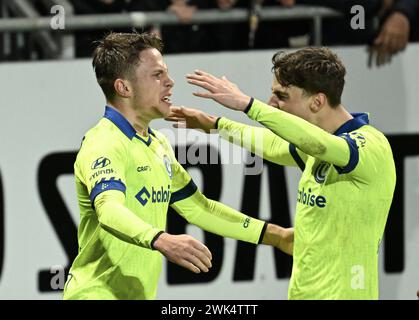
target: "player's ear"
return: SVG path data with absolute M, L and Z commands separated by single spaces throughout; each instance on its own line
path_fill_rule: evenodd
M 114 85 L 114 89 L 117 94 L 118 95 L 125 98 L 128 98 L 132 96 L 132 92 L 133 92 L 129 82 L 126 80 L 118 78 L 118 79 L 115 80 Z
M 312 96 L 312 101 L 310 105 L 310 108 L 313 113 L 317 113 L 318 112 L 325 106 L 327 102 L 327 98 L 325 94 L 321 93 L 318 93 Z

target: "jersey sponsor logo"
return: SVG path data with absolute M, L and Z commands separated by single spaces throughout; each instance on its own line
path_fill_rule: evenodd
M 151 171 L 151 167 L 147 165 L 143 166 L 138 166 L 137 168 L 137 172 L 140 172 Z
M 244 228 L 248 228 L 248 227 L 250 223 L 250 218 L 246 218 L 244 221 L 243 226 Z
M 329 163 L 321 162 L 317 167 L 314 174 L 315 181 L 320 184 L 324 183 L 325 180 L 329 169 L 330 168 L 330 164 Z
M 326 198 L 322 196 L 318 196 L 314 194 L 311 194 L 312 191 L 309 187 L 308 192 L 307 194 L 304 189 L 304 187 L 302 190 L 298 190 L 297 198 L 297 202 L 301 203 L 308 206 L 312 207 L 316 206 L 320 208 L 324 208 L 326 205 Z
M 164 155 L 163 160 L 165 166 L 167 171 L 170 178 L 171 180 L 172 176 L 172 171 L 171 162 L 170 158 L 166 155 Z
M 170 186 L 169 184 L 165 190 L 162 185 L 159 190 L 157 187 L 155 190 L 154 186 L 152 186 L 151 195 L 150 193 L 146 187 L 144 187 L 137 193 L 136 198 L 143 206 L 145 206 L 151 198 L 151 202 L 154 203 L 166 203 L 170 201 L 171 194 L 170 190 Z
M 89 178 L 89 182 L 90 181 L 100 176 L 101 175 L 110 174 L 114 173 L 114 170 L 110 168 L 111 169 L 106 169 L 97 171 Z
M 150 194 L 147 189 L 146 187 L 143 187 L 137 194 L 135 197 L 143 206 L 147 203 L 150 196 Z
M 108 158 L 102 157 L 101 157 L 97 159 L 92 163 L 91 169 L 94 169 L 92 170 L 103 168 L 109 165 L 111 162 Z

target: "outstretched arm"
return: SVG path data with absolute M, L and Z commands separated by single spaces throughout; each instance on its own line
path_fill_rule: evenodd
M 290 144 L 266 128 L 252 126 L 233 121 L 223 117 L 218 118 L 195 109 L 182 107 L 171 107 L 171 112 L 165 120 L 177 122 L 173 126 L 193 129 L 200 129 L 208 133 L 219 133 L 220 137 L 230 142 L 246 149 L 250 152 L 254 153 L 267 160 L 277 164 L 291 166 L 296 166 L 297 164 L 290 152 Z M 307 157 L 304 153 L 298 153 L 304 163 Z
M 239 88 L 225 77 L 217 78 L 210 74 L 202 71 L 197 70 L 194 75 L 187 75 L 188 82 L 208 90 L 208 92 L 195 92 L 194 95 L 205 98 L 212 99 L 221 104 L 231 109 L 246 112 L 250 118 L 259 122 L 265 126 L 278 136 L 291 143 L 306 154 L 317 158 L 340 167 L 348 166 L 350 158 L 350 149 L 347 142 L 342 138 L 333 135 L 301 118 L 267 105 L 241 92 Z M 357 148 L 352 143 L 352 148 Z
M 256 244 L 261 243 L 275 246 L 288 254 L 292 254 L 292 249 L 290 233 L 289 229 L 285 229 L 248 216 L 221 203 L 207 198 L 201 193 L 191 178 L 189 174 L 176 159 L 168 140 L 162 140 L 167 142 L 167 149 L 172 160 L 172 168 L 173 172 L 170 205 L 178 213 L 189 222 L 207 231 L 218 235 Z
M 248 216 L 241 213 L 219 202 L 208 199 L 197 189 L 194 194 L 182 200 L 176 202 L 171 205 L 177 212 L 189 222 L 207 231 L 222 236 L 257 244 L 262 242 L 265 227 L 265 222 Z
M 288 254 L 292 255 L 293 235 L 293 228 L 287 229 L 247 216 L 219 202 L 207 199 L 198 189 L 193 195 L 180 201 L 175 202 L 172 206 L 175 210 L 189 222 L 207 231 L 226 237 L 257 244 L 264 244 L 271 245 L 283 251 Z

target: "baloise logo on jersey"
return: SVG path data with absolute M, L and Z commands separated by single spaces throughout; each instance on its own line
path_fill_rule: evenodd
M 298 190 L 297 197 L 297 202 L 312 207 L 316 206 L 320 208 L 322 208 L 326 207 L 326 198 L 322 196 L 319 195 L 311 194 L 312 191 L 311 188 L 308 188 L 307 193 L 304 188 L 302 190 Z
M 162 203 L 169 202 L 170 200 L 171 194 L 170 190 L 170 186 L 169 184 L 165 190 L 162 185 L 159 190 L 158 188 L 155 189 L 152 185 L 151 194 L 150 193 L 146 187 L 143 187 L 135 196 L 138 201 L 144 206 L 146 205 L 150 198 L 151 197 L 152 204 L 153 203 Z

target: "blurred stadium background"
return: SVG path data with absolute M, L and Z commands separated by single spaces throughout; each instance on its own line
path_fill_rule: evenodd
M 246 93 L 265 100 L 269 97 L 272 78 L 270 58 L 279 49 L 289 50 L 310 45 L 331 46 L 343 60 L 348 72 L 342 103 L 352 112 L 366 111 L 370 113 L 373 125 L 386 133 L 392 145 L 397 167 L 398 182 L 380 254 L 380 299 L 417 299 L 416 292 L 419 287 L 419 104 L 419 54 L 418 33 L 419 7 L 416 0 L 313 1 L 271 0 L 236 1 L 232 0 L 14 0 L 0 0 L 0 274 L 0 299 L 61 299 L 59 270 L 68 268 L 77 251 L 76 227 L 79 219 L 72 172 L 74 160 L 83 135 L 102 115 L 105 102 L 91 67 L 92 41 L 99 39 L 108 31 L 128 31 L 134 29 L 159 33 L 165 42 L 165 60 L 176 83 L 172 100 L 174 104 L 194 107 L 251 124 L 248 118 L 192 96 L 192 88 L 186 84 L 184 75 L 198 68 L 220 76 L 225 74 Z M 170 212 L 167 229 L 175 233 L 187 232 L 206 242 L 214 256 L 212 272 L 205 275 L 195 275 L 165 262 L 159 289 L 158 299 L 286 299 L 292 260 L 268 247 L 256 247 L 204 233 Z M 266 162 L 262 175 L 243 176 L 244 164 L 186 164 L 194 179 L 207 196 L 219 200 L 244 212 L 285 226 L 293 224 L 299 171 L 287 169 Z M 153 128 L 165 130 L 177 150 L 182 150 L 197 142 L 225 159 L 231 150 L 228 145 L 195 132 L 175 131 L 168 122 L 161 120 L 152 123 Z M 373 43 L 381 34 L 389 39 L 378 49 Z

